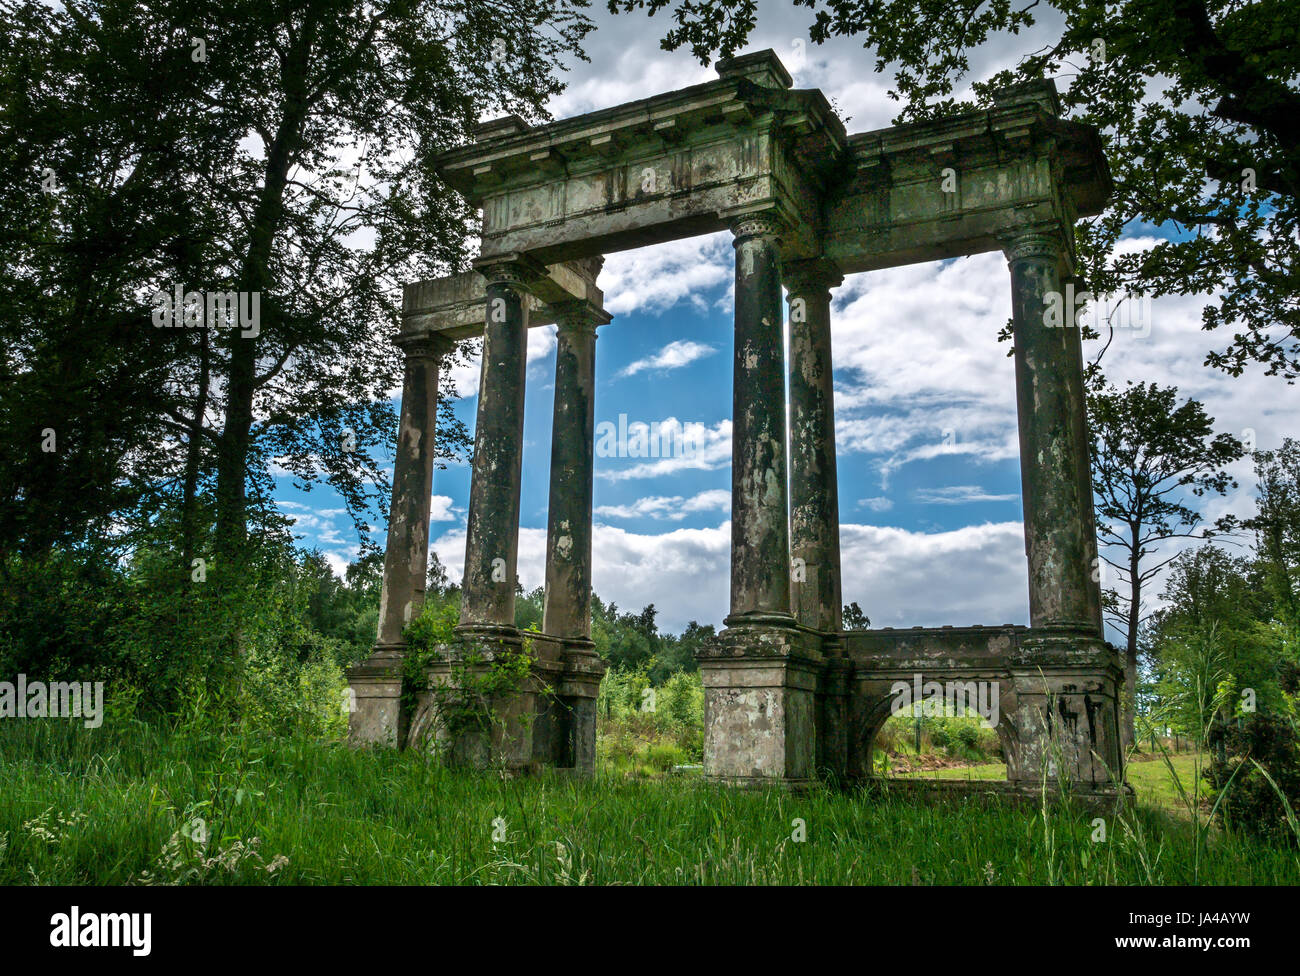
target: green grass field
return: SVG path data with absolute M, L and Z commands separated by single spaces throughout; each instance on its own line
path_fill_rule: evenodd
M 1191 795 L 1195 778 L 1195 756 L 1190 753 L 1178 753 L 1170 757 L 1174 772 L 1158 757 L 1154 760 L 1128 763 L 1127 779 L 1137 793 L 1139 803 L 1167 809 L 1185 816 L 1187 811 L 1179 796 L 1173 777 L 1175 772 L 1184 790 Z M 913 775 L 928 778 L 974 780 L 1002 780 L 1006 778 L 1006 766 L 1002 762 L 921 772 Z M 1202 755 L 1202 769 L 1208 764 L 1208 758 Z M 1202 784 L 1202 793 L 1206 787 Z
M 1191 826 L 1147 805 L 1113 816 L 1106 843 L 1094 843 L 1093 813 L 1010 805 L 971 797 L 934 802 L 869 792 L 741 790 L 714 787 L 691 777 L 638 780 L 609 776 L 586 782 L 546 776 L 521 780 L 446 771 L 417 754 L 355 752 L 339 744 L 269 740 L 199 731 L 167 734 L 137 724 L 89 733 L 58 724 L 7 722 L 0 735 L 0 883 L 487 884 L 545 883 L 644 884 L 888 883 L 985 884 L 1300 884 L 1300 854 L 1228 835 L 1214 836 L 1198 871 L 1193 867 Z

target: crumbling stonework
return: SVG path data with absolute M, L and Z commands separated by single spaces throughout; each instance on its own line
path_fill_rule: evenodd
M 527 638 L 533 655 L 529 678 L 502 707 L 509 733 L 448 744 L 464 762 L 523 770 L 546 764 L 588 773 L 594 768 L 595 696 L 603 670 L 589 637 L 596 328 L 610 321 L 596 279 L 605 252 L 730 229 L 736 250 L 730 606 L 725 629 L 699 657 L 706 695 L 705 772 L 721 782 L 800 784 L 825 774 L 844 781 L 871 775 L 870 748 L 900 680 L 976 682 L 997 691 L 1010 790 L 1029 789 L 1046 778 L 1099 794 L 1114 788 L 1120 770 L 1116 704 L 1120 675 L 1117 653 L 1103 641 L 1079 334 L 1046 322 L 1043 302 L 1073 277 L 1073 222 L 1101 211 L 1111 180 L 1095 129 L 1061 119 L 1055 87 L 1048 81 L 1001 90 L 990 109 L 850 136 L 819 90 L 798 91 L 774 53 L 765 51 L 719 62 L 718 80 L 536 128 L 512 116 L 481 126 L 475 142 L 441 156 L 438 173 L 484 214 L 476 272 L 407 286 L 401 339 L 409 358 L 379 638 L 373 658 L 352 671 L 354 741 L 400 745 L 446 738 L 428 692 L 412 718 L 399 714 L 401 629 L 422 600 L 437 359 L 417 351 L 477 334 L 485 338 L 459 635 L 481 649 L 525 647 L 513 624 L 527 327 L 551 321 L 559 327 L 543 634 Z M 846 274 L 996 250 L 1009 260 L 1031 626 L 842 631 L 829 293 Z M 432 689 L 446 687 L 457 650 L 428 670 Z M 789 294 L 790 352 L 783 346 L 782 286 Z

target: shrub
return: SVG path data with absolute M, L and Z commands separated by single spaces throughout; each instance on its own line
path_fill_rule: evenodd
M 954 734 L 957 744 L 967 749 L 978 751 L 980 742 L 979 727 L 973 722 L 964 722 L 956 727 Z
M 1288 820 L 1287 803 L 1294 814 L 1300 815 L 1300 740 L 1294 720 L 1284 717 L 1256 714 L 1242 720 L 1241 725 L 1216 723 L 1210 732 L 1209 744 L 1213 758 L 1204 774 L 1215 791 L 1226 791 L 1221 808 L 1225 824 L 1271 841 L 1295 844 L 1300 841 Z M 1269 782 L 1252 760 L 1267 770 L 1273 781 Z

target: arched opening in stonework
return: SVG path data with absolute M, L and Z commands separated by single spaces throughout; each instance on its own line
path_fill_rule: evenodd
M 927 675 L 922 682 L 918 673 L 913 681 L 897 680 L 897 689 L 881 694 L 881 687 L 863 691 L 853 707 L 858 715 L 849 748 L 857 777 L 886 780 L 1007 781 L 1009 759 L 1017 745 L 1009 717 L 1000 713 L 1004 703 L 1009 706 L 1006 681 Z

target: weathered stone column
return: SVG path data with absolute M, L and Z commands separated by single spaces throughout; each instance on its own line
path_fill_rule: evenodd
M 843 281 L 837 267 L 826 262 L 801 262 L 783 268 L 789 303 L 790 355 L 789 378 L 790 402 L 790 532 L 792 600 L 798 622 L 815 630 L 832 633 L 841 629 L 842 614 L 838 498 L 830 325 L 830 289 Z
M 608 323 L 610 316 L 582 301 L 551 306 L 557 321 L 556 370 L 551 460 L 545 597 L 542 630 L 562 647 L 562 665 L 555 721 L 548 725 L 557 741 L 546 752 L 554 756 L 557 764 L 590 775 L 595 769 L 596 700 L 604 665 L 590 638 L 593 477 L 594 473 L 594 361 L 597 325 Z
M 849 680 L 851 668 L 841 646 L 842 604 L 837 475 L 830 320 L 831 289 L 843 282 L 838 268 L 826 260 L 783 264 L 783 276 L 788 294 L 790 349 L 789 378 L 790 414 L 791 591 L 793 612 L 800 624 L 822 633 L 821 649 L 827 663 L 818 683 L 815 717 L 818 771 L 842 781 L 848 774 Z
M 1061 295 L 1065 256 L 1060 236 L 1033 231 L 1013 239 L 1006 248 L 1012 278 L 1016 384 L 1025 533 L 1029 570 L 1030 626 L 1098 632 L 1100 585 L 1093 579 L 1096 548 L 1089 471 L 1090 446 L 1087 436 L 1080 336 L 1074 322 L 1048 324 L 1048 296 Z
M 787 419 L 785 407 L 785 367 L 779 245 L 780 222 L 773 215 L 758 212 L 732 221 L 735 251 L 735 327 L 734 338 L 731 580 L 731 607 L 727 625 L 767 622 L 788 625 L 793 623 L 790 607 L 790 567 L 787 466 Z
M 1008 758 L 1008 780 L 1032 787 L 1043 780 L 1068 781 L 1081 791 L 1108 791 L 1122 775 L 1118 728 L 1118 690 L 1123 681 L 1118 656 L 1103 639 L 1100 627 L 1100 586 L 1094 576 L 1096 547 L 1080 334 L 1070 315 L 1057 322 L 1049 312 L 1049 301 L 1060 298 L 1069 260 L 1059 230 L 1032 229 L 1005 243 L 1013 289 L 1013 323 L 1026 551 L 1029 565 L 1030 632 L 1011 656 L 1014 705 L 1009 719 L 1017 746 Z
M 398 341 L 406 356 L 376 648 L 370 658 L 349 671 L 349 734 L 354 743 L 403 745 L 405 717 L 400 714 L 401 667 L 405 646 L 403 629 L 419 612 L 425 596 L 430 512 L 434 469 L 439 360 L 454 344 L 438 335 L 402 336 Z
M 547 554 L 543 633 L 568 640 L 590 641 L 592 506 L 594 470 L 594 361 L 597 319 L 584 303 L 570 306 L 553 306 L 557 321 L 556 367 L 549 496 Z
M 717 641 L 698 653 L 705 693 L 704 773 L 712 779 L 738 784 L 805 783 L 816 773 L 816 696 L 822 665 L 817 636 L 797 627 L 791 611 L 786 412 L 784 402 L 785 369 L 778 244 L 780 225 L 769 213 L 735 218 L 736 275 L 732 497 L 731 612 Z
M 463 581 L 460 630 L 464 635 L 518 640 L 514 620 L 527 343 L 527 325 L 522 293 L 530 280 L 543 273 L 527 262 L 516 260 L 485 265 L 477 269 L 487 280 L 482 360 L 467 527 L 466 557 Z

